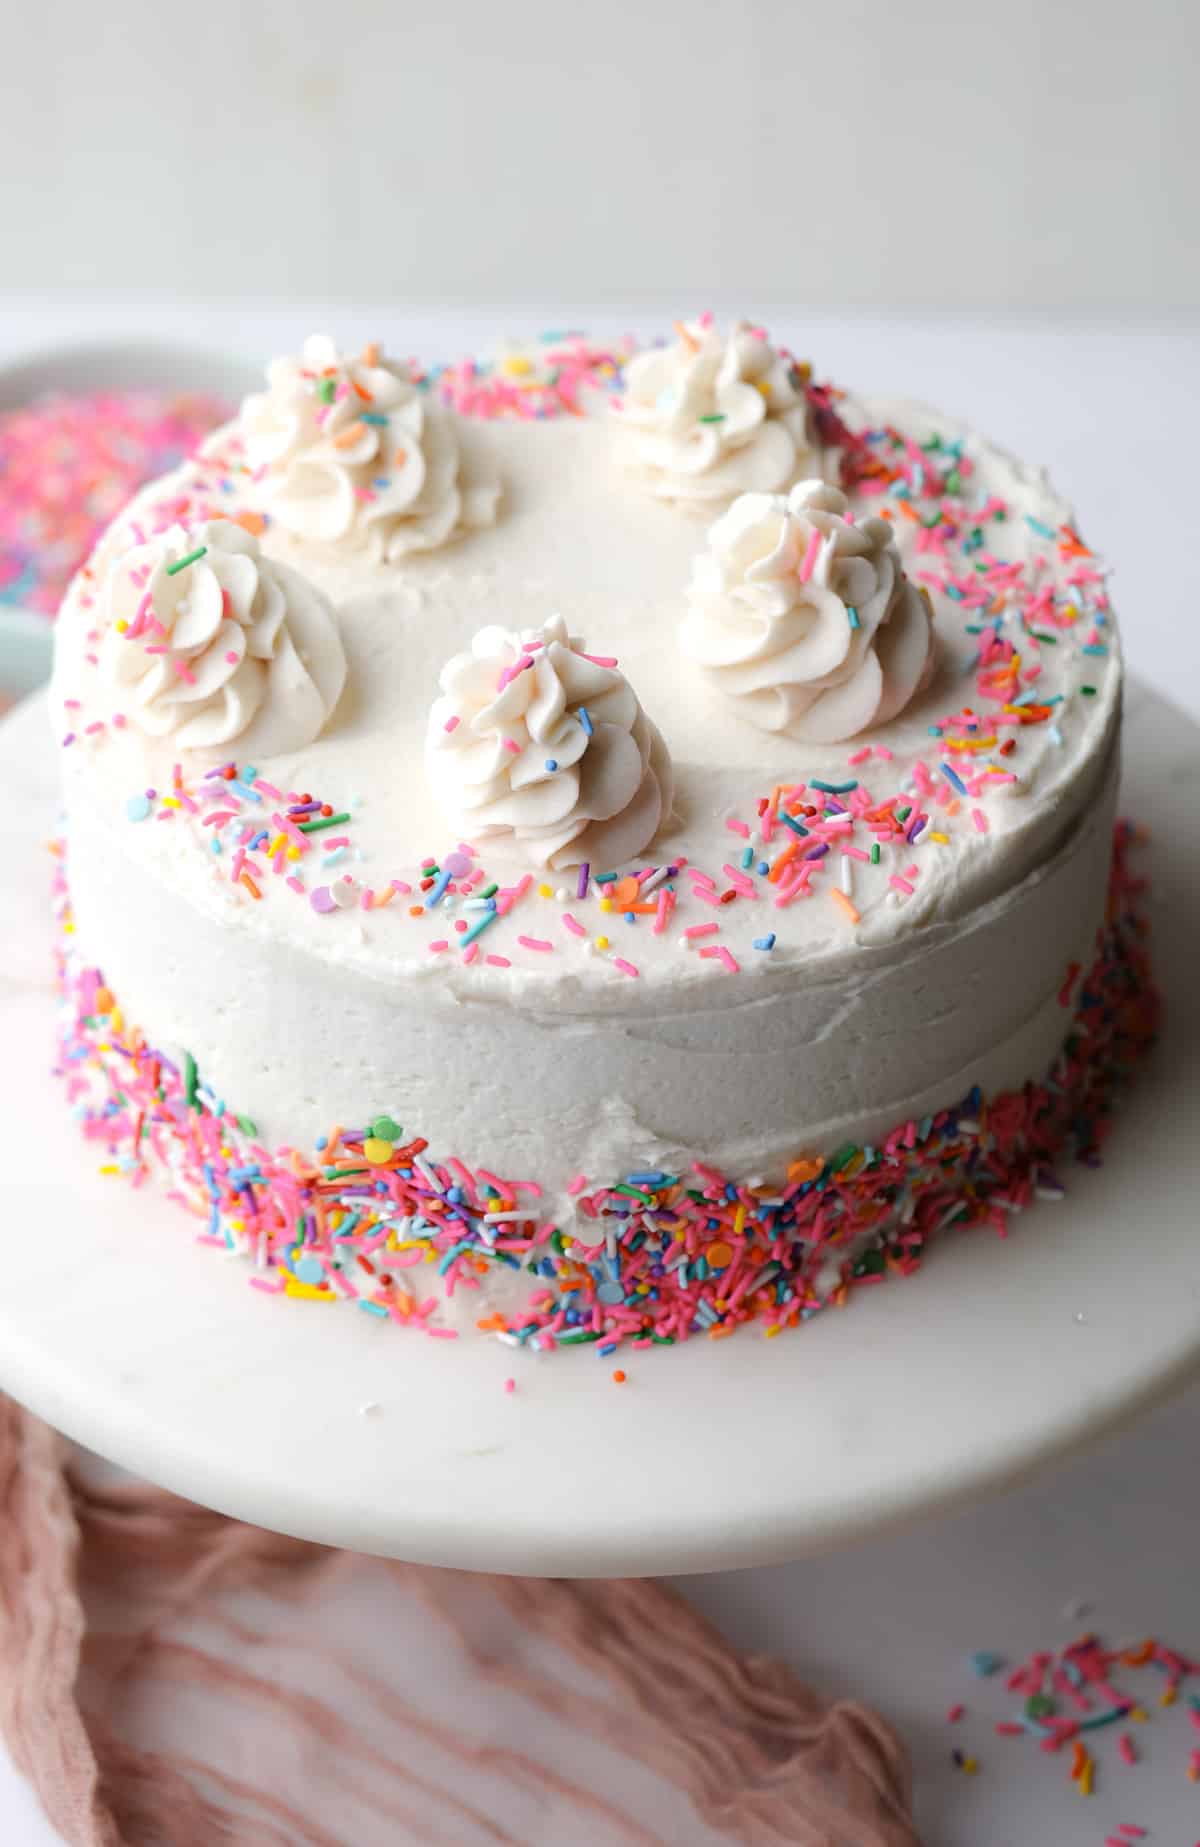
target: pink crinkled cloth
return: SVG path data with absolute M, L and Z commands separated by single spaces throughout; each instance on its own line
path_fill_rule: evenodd
M 73 1847 L 386 1847 L 515 1843 L 523 1847 L 705 1847 L 718 1843 L 802 1843 L 804 1847 L 920 1847 L 911 1819 L 907 1756 L 886 1723 L 861 1705 L 825 1702 L 776 1661 L 742 1656 L 681 1599 L 653 1582 L 514 1579 L 410 1566 L 317 1547 L 243 1524 L 146 1485 L 82 1468 L 62 1438 L 10 1401 L 0 1398 L 0 1730 L 55 1826 Z

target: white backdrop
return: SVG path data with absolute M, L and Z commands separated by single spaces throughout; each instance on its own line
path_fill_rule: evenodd
M 733 301 L 765 316 L 774 304 L 1062 308 L 1160 313 L 1200 306 L 1196 196 L 1200 127 L 1194 93 L 1200 41 L 1197 0 L 1010 0 L 986 7 L 977 0 L 728 0 L 614 0 L 602 7 L 538 0 L 465 0 L 418 8 L 397 0 L 210 0 L 202 9 L 156 0 L 98 9 L 87 0 L 40 0 L 6 20 L 3 98 L 6 150 L 0 165 L 0 287 L 152 291 L 196 298 L 299 295 L 381 300 L 641 304 L 666 297 L 684 309 Z

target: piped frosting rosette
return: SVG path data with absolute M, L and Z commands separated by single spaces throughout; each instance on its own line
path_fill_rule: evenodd
M 772 347 L 762 332 L 741 321 L 723 337 L 709 318 L 676 326 L 676 342 L 638 354 L 626 369 L 624 394 L 613 410 L 617 459 L 657 496 L 696 511 L 711 513 L 740 493 L 784 490 L 799 476 L 818 472 L 820 457 L 811 432 L 802 370 Z
M 608 868 L 634 857 L 646 847 L 670 812 L 673 781 L 667 748 L 615 661 L 587 655 L 558 615 L 539 630 L 516 634 L 492 625 L 478 631 L 469 650 L 450 659 L 440 675 L 441 694 L 430 712 L 426 764 L 433 791 L 453 825 L 472 840 L 491 839 L 543 865 L 562 866 L 588 861 Z
M 244 400 L 239 422 L 259 507 L 294 538 L 329 548 L 365 548 L 380 560 L 393 561 L 410 552 L 436 548 L 468 528 L 494 522 L 501 487 L 493 475 L 476 477 L 467 463 L 459 420 L 370 345 L 355 359 L 342 355 L 328 337 L 316 335 L 306 342 L 301 356 L 276 359 L 269 368 L 267 390 Z
M 216 520 L 186 528 L 177 525 L 118 555 L 110 565 L 101 596 L 108 619 L 100 650 L 100 665 L 129 719 L 149 735 L 168 736 L 182 749 L 221 746 L 236 740 L 247 755 L 265 756 L 305 746 L 319 734 L 337 702 L 345 680 L 346 664 L 336 616 L 326 597 L 300 573 L 263 555 L 257 539 L 235 522 Z
M 893 719 L 922 687 L 932 667 L 933 621 L 928 596 L 905 576 L 891 525 L 876 516 L 854 523 L 844 493 L 820 481 L 800 482 L 788 496 L 753 494 L 741 496 L 713 526 L 694 567 L 681 645 L 744 716 L 763 729 L 818 743 L 837 742 Z

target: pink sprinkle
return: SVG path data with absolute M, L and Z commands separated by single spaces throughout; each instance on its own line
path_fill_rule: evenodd
M 452 715 L 445 723 L 444 728 L 445 732 L 450 733 L 454 731 L 462 721 L 458 715 Z
M 289 888 L 302 895 L 306 889 L 302 881 L 299 877 L 293 875 L 288 877 L 285 881 Z
M 911 883 L 897 875 L 892 875 L 889 879 L 889 885 L 894 889 L 908 895 L 912 895 L 914 888 Z
M 749 838 L 750 830 L 748 824 L 729 816 L 726 820 L 726 828 L 744 838 Z
M 880 746 L 874 747 L 876 757 L 889 762 L 894 760 L 894 753 L 886 747 Z
M 971 818 L 977 830 L 982 834 L 988 834 L 989 826 L 986 814 L 977 807 L 971 810 Z
M 614 668 L 618 665 L 618 657 L 606 657 L 584 654 L 583 658 L 598 666 L 609 669 Z
M 248 1279 L 252 1287 L 267 1293 L 281 1293 L 285 1286 L 283 1279 L 273 1280 L 257 1276 L 253 1276 Z
M 622 957 L 613 957 L 613 966 L 629 977 L 638 977 L 639 973 L 637 967 Z
M 472 942 L 467 948 L 463 950 L 461 958 L 464 964 L 469 965 L 475 961 L 479 954 L 479 946 L 478 942 Z
M 226 654 L 225 658 L 228 663 L 234 665 L 238 663 L 240 656 L 234 651 L 230 650 Z
M 965 1715 L 965 1706 L 961 1703 L 957 1703 L 949 1708 L 946 1716 L 947 1722 L 953 1724 L 959 1722 Z
M 703 958 L 719 958 L 727 971 L 732 973 L 739 972 L 740 966 L 729 950 L 723 945 L 702 948 L 699 955 Z
M 569 1196 L 574 1197 L 578 1195 L 587 1184 L 586 1176 L 581 1172 L 575 1175 L 567 1184 L 566 1191 Z
M 570 912 L 564 912 L 562 918 L 564 926 L 573 934 L 578 937 L 584 937 L 587 933 L 585 929 Z
M 439 939 L 428 943 L 428 949 L 430 953 L 439 953 L 445 951 L 449 946 L 448 940 L 444 939 Z
M 1138 1756 L 1134 1742 L 1130 1734 L 1125 1733 L 1120 1736 L 1118 1743 L 1119 1754 L 1126 1765 L 1134 1766 L 1138 1761 Z
M 520 935 L 517 940 L 520 945 L 531 950 L 542 952 L 550 952 L 554 949 L 552 943 L 547 940 L 537 939 L 524 935 Z
M 503 741 L 503 747 L 510 752 L 514 754 L 521 754 L 521 746 L 516 740 L 506 737 Z
M 811 530 L 809 539 L 799 573 L 799 579 L 802 584 L 806 584 L 810 579 L 815 564 L 821 541 L 821 535 L 819 529 L 814 525 Z
M 683 933 L 685 938 L 689 941 L 719 932 L 720 926 L 716 921 L 688 927 Z
M 493 953 L 487 955 L 486 961 L 489 965 L 502 968 L 508 968 L 512 966 L 511 961 L 507 958 L 498 954 Z
M 516 1383 L 514 1378 L 510 1377 L 504 1381 L 504 1389 L 507 1394 L 511 1394 L 515 1392 L 516 1388 Z
M 871 746 L 866 746 L 849 756 L 848 761 L 849 766 L 855 767 L 870 758 L 871 752 Z

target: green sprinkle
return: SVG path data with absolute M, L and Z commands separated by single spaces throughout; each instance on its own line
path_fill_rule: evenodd
M 1057 645 L 1058 638 L 1051 634 L 1041 631 L 1029 630 L 1028 632 L 1036 639 L 1042 643 L 1050 645 Z
M 394 1143 L 402 1137 L 402 1128 L 389 1115 L 380 1115 L 370 1126 L 371 1135 L 377 1139 Z
M 207 546 L 200 546 L 192 552 L 168 566 L 165 574 L 172 576 L 180 572 L 205 556 L 207 551 Z
M 494 896 L 499 890 L 498 883 L 492 882 L 475 895 L 485 900 Z
M 301 832 L 310 833 L 324 830 L 347 823 L 352 819 L 348 811 L 327 817 L 322 817 L 298 824 Z
M 711 424 L 720 422 L 725 420 L 725 413 L 715 413 L 699 417 L 697 421 L 702 424 Z
M 317 381 L 315 389 L 315 394 L 321 402 L 328 404 L 334 402 L 336 391 L 336 384 L 334 378 L 324 378 Z
M 1082 695 L 1090 697 L 1095 696 L 1097 689 L 1091 685 L 1081 685 L 1079 690 Z
M 185 1051 L 183 1079 L 185 1099 L 189 1107 L 198 1109 L 197 1088 L 198 1077 L 196 1061 L 190 1052 Z
M 258 1133 L 257 1125 L 252 1119 L 244 1115 L 237 1115 L 236 1119 L 239 1129 L 245 1134 L 252 1137 L 257 1137 Z
M 870 862 L 876 865 L 880 863 L 881 851 L 880 844 L 876 841 L 872 846 L 870 856 Z

